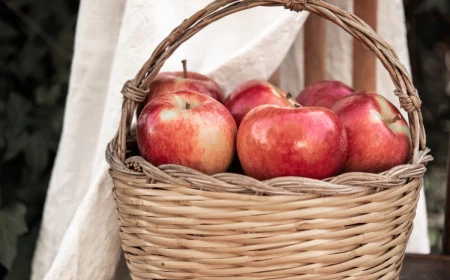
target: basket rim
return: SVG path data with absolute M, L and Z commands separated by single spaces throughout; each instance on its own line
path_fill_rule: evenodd
M 147 177 L 151 179 L 169 183 L 196 187 L 212 191 L 245 192 L 251 191 L 256 194 L 280 194 L 319 193 L 325 195 L 339 195 L 351 193 L 365 192 L 369 189 L 386 189 L 403 185 L 415 178 L 422 177 L 426 170 L 426 165 L 432 158 L 426 145 L 426 138 L 421 110 L 421 101 L 408 73 L 395 52 L 374 30 L 358 17 L 333 5 L 320 0 L 215 0 L 204 8 L 185 20 L 162 41 L 133 79 L 125 82 L 122 92 L 124 96 L 121 119 L 117 133 L 108 145 L 105 156 L 112 170 L 125 176 L 136 177 Z M 275 7 L 280 6 L 295 12 L 311 12 L 336 24 L 360 41 L 375 54 L 389 73 L 396 88 L 394 92 L 399 99 L 401 107 L 408 113 L 410 130 L 412 138 L 413 150 L 411 161 L 407 164 L 399 165 L 381 173 L 353 172 L 345 173 L 322 180 L 299 177 L 280 177 L 264 181 L 260 181 L 245 175 L 230 173 L 223 173 L 210 176 L 193 169 L 178 165 L 168 164 L 157 167 L 139 156 L 126 158 L 127 144 L 130 140 L 130 127 L 137 104 L 143 101 L 149 91 L 150 82 L 158 74 L 164 63 L 179 46 L 209 24 L 230 14 L 258 6 Z

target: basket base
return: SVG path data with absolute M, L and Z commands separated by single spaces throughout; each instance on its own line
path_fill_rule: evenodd
M 377 192 L 335 196 L 326 196 L 314 194 L 263 196 L 222 192 L 203 191 L 189 187 L 159 183 L 154 178 L 150 184 L 147 178 L 126 178 L 111 171 L 114 180 L 116 201 L 121 229 L 122 245 L 132 280 L 155 279 L 259 279 L 313 279 L 317 280 L 336 279 L 398 279 L 408 239 L 410 234 L 421 187 L 421 179 L 417 178 L 405 185 Z

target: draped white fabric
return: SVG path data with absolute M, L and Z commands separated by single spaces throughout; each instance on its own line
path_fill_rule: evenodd
M 133 77 L 158 44 L 183 20 L 206 5 L 211 0 L 114 0 L 83 0 L 79 12 L 73 61 L 62 136 L 49 187 L 42 226 L 33 262 L 33 280 L 74 279 L 127 279 L 127 273 L 121 250 L 116 209 L 112 195 L 112 184 L 104 157 L 106 145 L 116 132 L 120 118 L 122 97 L 120 91 L 125 81 Z M 180 70 L 182 59 L 187 59 L 189 70 L 202 72 L 215 78 L 227 94 L 238 84 L 248 79 L 257 78 L 267 79 L 281 64 L 281 88 L 297 94 L 303 86 L 303 68 L 302 27 L 308 14 L 290 12 L 281 8 L 256 8 L 231 15 L 207 27 L 181 46 L 165 64 L 162 70 Z M 379 0 L 379 33 L 392 45 L 405 65 L 409 68 L 402 0 Z M 350 36 L 330 22 L 328 26 L 328 78 L 341 80 L 351 84 L 351 61 L 352 45 Z M 408 252 L 429 253 L 425 204 L 423 194 L 418 207 L 413 234 L 408 245 Z M 379 63 L 377 71 L 379 92 L 398 105 L 388 73 Z M 352 1 L 336 0 L 330 2 L 352 11 Z

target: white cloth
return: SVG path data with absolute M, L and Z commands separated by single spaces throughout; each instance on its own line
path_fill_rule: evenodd
M 133 77 L 160 41 L 166 37 L 181 21 L 206 5 L 211 0 L 118 0 L 114 1 L 104 0 L 89 1 L 83 0 L 80 6 L 76 33 L 75 48 L 62 136 L 49 187 L 40 234 L 33 262 L 32 280 L 75 279 L 127 279 L 127 270 L 124 264 L 120 243 L 116 209 L 112 195 L 112 182 L 107 172 L 108 166 L 104 158 L 105 147 L 115 133 L 119 122 L 122 98 L 120 91 L 125 81 Z M 281 63 L 281 86 L 293 93 L 299 92 L 303 86 L 302 27 L 308 13 L 291 13 L 281 8 L 256 8 L 228 16 L 202 30 L 178 49 L 164 65 L 163 70 L 180 70 L 182 59 L 187 59 L 189 70 L 202 72 L 215 78 L 227 93 L 239 83 L 252 78 L 267 79 Z M 402 0 L 388 1 L 380 1 L 379 33 L 391 44 L 405 64 L 409 67 Z M 351 39 L 346 33 L 330 23 L 328 50 L 329 78 L 343 80 L 351 85 Z M 422 195 L 418 208 L 413 235 L 408 246 L 410 252 L 428 253 L 429 249 L 424 199 Z M 377 73 L 379 92 L 398 105 L 398 101 L 392 93 L 393 86 L 385 70 L 379 65 Z M 346 9 L 352 9 L 351 1 L 331 1 Z

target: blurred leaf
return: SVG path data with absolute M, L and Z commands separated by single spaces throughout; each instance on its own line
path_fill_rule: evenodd
M 17 252 L 16 248 L 17 246 L 18 237 L 23 234 L 27 232 L 27 227 L 25 221 L 26 207 L 23 205 L 18 203 L 14 203 L 0 210 L 0 248 L 3 248 L 0 251 L 0 263 L 9 271 L 16 256 Z
M 10 160 L 15 157 L 26 147 L 27 143 L 27 136 L 26 132 L 22 131 L 18 134 L 16 135 L 9 133 L 5 135 L 7 135 L 6 142 L 6 151 L 3 157 L 3 160 L 6 161 Z
M 6 275 L 6 271 L 7 272 L 5 268 L 0 264 L 0 279 L 4 279 L 2 278 L 6 276 L 3 275 Z
M 0 31 L 1 29 L 0 35 L 0 39 L 9 39 L 17 35 L 17 30 L 9 24 L 5 23 L 4 21 L 0 20 Z
M 426 12 L 434 9 L 448 12 L 448 0 L 428 0 L 422 2 L 417 9 L 418 12 Z
M 29 13 L 30 17 L 34 19 L 35 21 L 42 22 L 54 14 L 55 10 L 54 11 L 55 7 L 58 8 L 60 7 L 56 5 L 33 5 L 30 10 Z
M 29 101 L 22 97 L 19 93 L 15 92 L 13 92 L 10 96 L 10 97 L 7 108 L 7 112 L 12 113 L 10 112 L 15 112 L 19 111 L 25 113 L 29 112 L 32 106 L 31 105 Z
M 5 68 L 7 69 L 7 73 L 11 76 L 17 76 L 18 80 L 19 78 L 20 72 L 18 60 L 15 58 L 9 61 L 5 62 Z M 10 83 L 13 81 L 7 81 Z
M 53 112 L 53 116 L 50 122 L 51 129 L 55 132 L 59 133 L 61 130 L 63 124 L 64 108 L 63 106 L 56 108 Z M 59 141 L 59 139 L 56 140 Z M 55 146 L 56 148 L 56 145 Z
M 24 131 L 27 123 L 27 117 L 28 113 L 32 108 L 31 102 L 24 98 L 19 94 L 13 92 L 11 95 L 7 105 L 6 111 L 7 125 L 6 129 L 8 133 L 13 133 L 18 134 Z
M 5 147 L 6 143 L 5 139 L 4 138 L 0 136 L 0 150 L 1 150 Z
M 37 179 L 40 173 L 46 168 L 48 160 L 48 146 L 46 140 L 40 132 L 36 132 L 28 138 L 27 148 L 25 151 L 25 160 L 28 167 L 31 173 L 27 174 L 32 178 L 33 181 Z
M 38 87 L 36 91 L 35 90 L 36 103 L 39 105 L 50 106 L 55 104 L 61 94 L 60 91 L 60 86 L 57 84 L 53 84 L 49 89 L 42 87 Z
M 33 0 L 14 0 L 15 4 L 16 4 L 20 7 L 24 6 L 31 3 Z
M 40 67 L 39 62 L 43 59 L 47 49 L 42 47 L 42 46 L 37 44 L 34 40 L 29 40 L 25 45 L 22 51 L 22 55 L 20 59 L 20 68 L 22 81 L 23 81 L 33 73 L 42 74 L 38 72 L 40 71 L 35 71 L 36 67 Z
M 12 45 L 6 44 L 0 44 L 0 57 L 3 59 L 5 59 L 16 51 L 16 47 L 15 49 Z
M 18 246 L 18 252 L 14 261 L 11 268 L 10 273 L 9 272 L 4 280 L 22 280 L 30 278 L 31 270 L 31 264 L 36 243 L 37 238 L 39 233 L 39 225 L 41 224 L 37 224 L 31 229 L 29 234 L 19 237 Z

